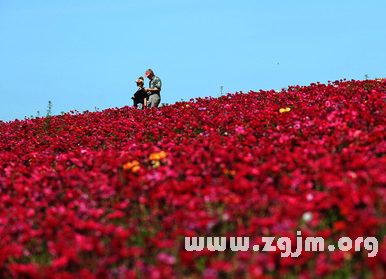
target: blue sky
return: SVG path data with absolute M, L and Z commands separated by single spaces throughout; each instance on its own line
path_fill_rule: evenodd
M 386 20 L 384 15 L 386 0 L 355 1 L 325 0 L 321 1 L 303 0 L 286 1 L 282 0 L 240 0 L 236 1 L 218 0 L 195 1 L 179 0 L 138 1 L 100 0 L 0 0 L 0 120 L 11 121 L 28 117 L 46 114 L 48 101 L 53 102 L 52 113 L 57 114 L 74 110 L 80 111 L 121 107 L 132 104 L 131 98 L 136 90 L 135 79 L 144 74 L 147 68 L 152 68 L 162 81 L 161 102 L 171 104 L 177 101 L 206 96 L 219 97 L 221 85 L 224 93 L 229 93 L 279 89 L 294 85 L 307 85 L 317 81 L 324 83 L 340 79 L 361 79 L 386 77 Z

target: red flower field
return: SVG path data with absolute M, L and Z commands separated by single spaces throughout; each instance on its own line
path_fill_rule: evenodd
M 386 278 L 386 119 L 386 80 L 341 81 L 289 87 L 281 92 L 267 91 L 229 94 L 218 98 L 202 98 L 146 110 L 139 110 L 129 107 L 110 109 L 99 112 L 72 112 L 63 115 L 0 123 L 0 278 L 313 278 Z M 210 237 L 249 237 L 249 251 L 231 251 L 228 244 L 226 251 L 186 251 L 185 237 Z M 304 251 L 297 257 L 284 257 L 277 239 L 287 237 L 291 240 L 291 251 L 296 252 L 298 231 L 304 237 L 323 237 L 325 251 Z M 328 251 L 327 246 L 336 245 L 341 237 L 353 239 L 375 237 L 378 242 L 376 257 L 369 256 L 370 250 L 365 248 Z M 253 245 L 264 246 L 263 237 L 275 237 L 276 251 L 253 251 Z

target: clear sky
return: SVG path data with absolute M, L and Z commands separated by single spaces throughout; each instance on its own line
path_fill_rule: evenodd
M 277 90 L 294 85 L 308 85 L 314 82 L 325 83 L 345 78 L 358 80 L 386 77 L 386 0 L 353 1 L 349 0 L 295 0 L 291 1 L 277 0 L 156 0 L 140 1 L 124 0 L 0 0 L 0 120 L 9 121 L 26 117 L 46 116 L 48 101 L 52 102 L 52 115 L 75 110 L 80 111 L 121 107 L 132 104 L 131 98 L 136 90 L 135 80 L 151 67 L 162 80 L 161 102 L 170 104 L 183 100 L 188 101 L 192 98 L 209 96 L 218 97 L 222 85 L 224 94 L 242 91 Z

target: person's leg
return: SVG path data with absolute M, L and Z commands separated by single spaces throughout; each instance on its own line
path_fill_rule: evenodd
M 150 95 L 149 98 L 147 102 L 147 108 L 151 108 L 152 106 L 152 99 Z
M 157 96 L 156 105 L 155 105 L 158 109 L 159 104 L 160 106 L 161 99 L 159 95 L 155 95 Z
M 160 96 L 156 94 L 154 94 L 149 97 L 150 106 L 147 106 L 151 108 L 152 107 L 158 107 L 158 106 L 160 102 Z

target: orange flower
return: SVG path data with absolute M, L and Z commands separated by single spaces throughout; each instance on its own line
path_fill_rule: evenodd
M 224 169 L 223 172 L 225 175 L 235 176 L 236 175 L 236 171 L 232 170 Z
M 134 173 L 135 173 L 139 171 L 140 167 L 139 165 L 135 166 L 130 170 Z
M 129 162 L 123 165 L 123 169 L 126 171 L 130 171 L 130 170 L 134 173 L 136 173 L 140 168 L 139 164 L 140 165 L 138 161 L 134 160 L 135 161 Z
M 161 152 L 155 153 L 150 154 L 149 159 L 152 160 L 160 160 L 165 158 L 166 156 L 166 152 L 162 151 Z

